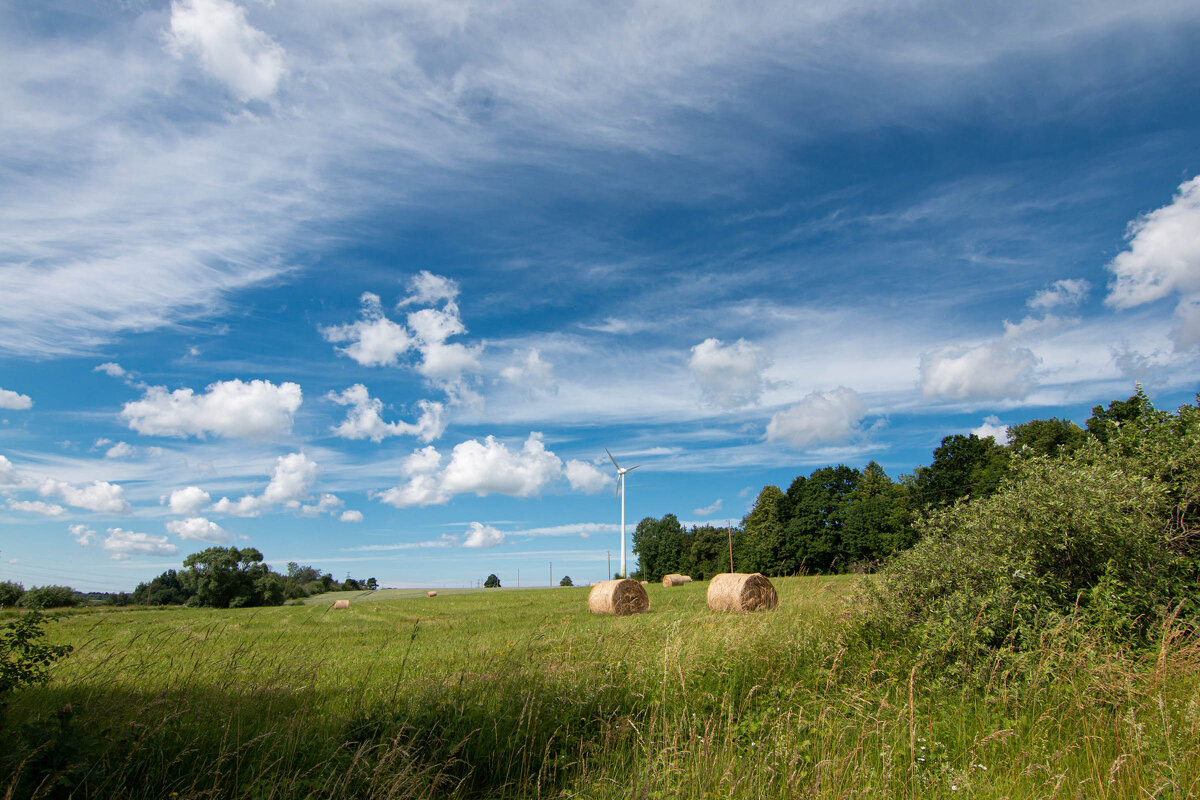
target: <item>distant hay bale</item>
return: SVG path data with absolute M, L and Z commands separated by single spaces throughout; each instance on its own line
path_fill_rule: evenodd
M 669 574 L 664 576 L 661 584 L 665 587 L 670 587 L 682 585 L 692 581 L 692 578 L 688 576 L 679 574 Z
M 744 612 L 772 609 L 778 605 L 778 597 L 774 587 L 768 579 L 760 573 L 724 573 L 713 576 L 707 591 L 707 604 L 710 609 L 719 611 Z
M 639 582 L 631 579 L 618 579 L 600 582 L 593 587 L 588 598 L 588 607 L 590 612 L 595 614 L 626 615 L 648 611 L 649 603 L 647 592 Z
M 335 610 L 343 609 L 347 609 L 351 606 L 349 600 L 342 599 L 335 601 L 332 607 Z
M 431 590 L 427 591 L 426 596 L 430 598 L 435 597 L 438 595 L 437 591 L 435 590 Z
M 640 584 L 644 586 L 649 585 L 649 582 L 644 580 L 643 580 L 639 582 L 641 583 Z

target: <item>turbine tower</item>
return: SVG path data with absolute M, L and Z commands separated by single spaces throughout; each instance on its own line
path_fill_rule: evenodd
M 621 499 L 621 556 L 620 561 L 621 575 L 625 578 L 629 577 L 626 564 L 625 501 L 625 482 L 624 478 L 625 474 L 637 469 L 639 465 L 627 468 L 621 468 L 611 453 L 605 448 L 606 452 L 617 470 L 617 480 L 616 495 Z

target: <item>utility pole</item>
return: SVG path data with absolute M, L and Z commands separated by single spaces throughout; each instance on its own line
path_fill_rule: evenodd
M 730 573 L 734 572 L 732 543 L 731 521 L 727 519 L 727 526 L 729 547 L 730 569 Z
M 612 579 L 611 564 L 611 551 L 606 551 L 608 559 L 608 579 L 610 580 Z
M 548 562 L 550 563 L 549 570 L 549 575 L 550 581 L 549 586 L 553 589 L 553 567 L 552 562 Z

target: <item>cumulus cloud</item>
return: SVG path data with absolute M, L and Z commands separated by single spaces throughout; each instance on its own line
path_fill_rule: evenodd
M 136 449 L 124 441 L 118 442 L 107 449 L 105 454 L 105 458 L 112 459 L 126 458 L 132 456 L 136 453 Z
M 69 532 L 81 546 L 88 547 L 93 543 L 96 535 L 94 530 L 82 524 L 73 524 L 69 526 Z
M 166 528 L 168 532 L 184 540 L 209 542 L 219 544 L 224 544 L 232 541 L 233 537 L 218 524 L 202 517 L 190 517 L 183 520 L 171 520 L 166 523 Z
M 241 100 L 264 100 L 273 95 L 286 70 L 283 48 L 247 21 L 245 9 L 230 0 L 178 0 L 172 3 L 167 45 L 168 51 L 177 58 L 196 56 L 204 71 L 224 84 Z
M 82 488 L 78 488 L 68 483 L 48 478 L 38 488 L 38 493 L 44 497 L 57 496 L 70 506 L 97 512 L 114 513 L 126 513 L 131 510 L 130 504 L 124 499 L 123 488 L 118 485 L 97 480 Z
M 42 501 L 20 501 L 11 499 L 7 502 L 9 510 L 37 514 L 47 516 L 61 516 L 65 514 L 66 510 L 63 506 Z
M 721 509 L 723 503 L 722 499 L 718 499 L 708 506 L 701 508 L 694 509 L 692 513 L 697 516 L 704 517 L 712 514 Z
M 258 379 L 247 382 L 236 379 L 211 383 L 202 394 L 196 395 L 190 387 L 170 392 L 163 386 L 147 387 L 143 399 L 124 404 L 121 414 L 131 428 L 141 434 L 177 437 L 216 435 L 224 437 L 271 439 L 290 432 L 294 415 L 302 402 L 301 388 L 297 383 L 285 382 L 277 386 L 268 381 Z
M 505 539 L 505 533 L 493 527 L 477 522 L 471 522 L 463 540 L 463 546 L 470 548 L 488 549 L 503 543 Z
M 982 421 L 981 425 L 971 430 L 971 432 L 980 438 L 992 437 L 997 444 L 1005 445 L 1008 440 L 1008 426 L 1002 424 L 997 415 L 989 415 Z
M 1083 279 L 1063 279 L 1055 282 L 1045 289 L 1038 292 L 1026 302 L 1028 306 L 1036 310 L 1047 311 L 1060 306 L 1075 306 L 1081 303 L 1086 297 L 1091 288 L 1090 283 Z
M 361 511 L 355 510 L 346 510 L 341 513 L 339 520 L 343 522 L 354 523 L 358 523 L 363 521 L 364 517 Z
M 859 423 L 866 414 L 866 407 L 857 392 L 845 387 L 840 387 L 828 392 L 813 391 L 794 406 L 774 414 L 767 426 L 766 437 L 768 441 L 782 441 L 798 448 L 841 442 L 860 431 Z
M 406 482 L 376 495 L 380 501 L 399 507 L 445 504 L 455 495 L 469 493 L 484 496 L 494 493 L 523 497 L 535 496 L 552 481 L 563 474 L 562 460 L 545 448 L 541 433 L 532 432 L 520 451 L 513 451 L 490 435 L 484 441 L 468 440 L 457 445 L 452 450 L 449 463 L 443 468 L 441 454 L 432 446 L 416 451 L 404 461 L 401 471 Z
M 261 495 L 246 495 L 235 502 L 224 496 L 212 506 L 214 512 L 244 517 L 254 517 L 276 506 L 282 505 L 298 511 L 302 511 L 302 501 L 308 498 L 312 484 L 315 482 L 319 469 L 318 465 L 303 453 L 293 453 L 278 458 L 270 481 Z
M 408 286 L 410 294 L 398 303 L 399 307 L 415 304 L 424 305 L 434 305 L 440 302 L 454 302 L 457 298 L 460 291 L 458 283 L 451 279 L 431 273 L 427 270 L 423 270 L 410 279 Z
M 441 436 L 446 426 L 443 416 L 444 408 L 441 403 L 425 400 L 417 402 L 422 414 L 415 423 L 397 422 L 386 423 L 381 416 L 383 404 L 379 399 L 370 397 L 368 390 L 363 384 L 355 384 L 340 393 L 330 392 L 326 397 L 337 404 L 351 406 L 346 419 L 339 425 L 332 428 L 333 432 L 340 437 L 348 439 L 370 439 L 377 443 L 390 436 L 411 435 L 427 443 L 435 440 Z
M 321 328 L 322 336 L 331 343 L 350 342 L 346 347 L 338 347 L 338 351 L 363 366 L 395 366 L 399 358 L 413 346 L 413 340 L 404 326 L 394 322 L 384 315 L 379 296 L 366 291 L 360 298 L 360 318 L 357 322 Z
M 609 487 L 614 483 L 611 474 L 598 468 L 592 464 L 578 460 L 573 459 L 566 462 L 565 467 L 565 475 L 572 489 L 586 493 L 596 493 Z
M 1032 372 L 1041 361 L 1030 350 L 1007 341 L 995 341 L 972 348 L 947 347 L 937 351 L 922 354 L 920 366 L 920 386 L 923 397 L 958 400 L 1017 398 L 1025 397 L 1036 386 Z
M 195 486 L 189 486 L 185 488 L 176 490 L 171 493 L 168 503 L 171 513 L 183 516 L 192 516 L 211 502 L 211 497 L 209 493 Z
M 727 346 L 715 338 L 709 338 L 692 348 L 688 364 L 694 380 L 699 387 L 706 402 L 725 408 L 735 408 L 757 402 L 765 386 L 763 374 L 770 363 L 761 349 L 741 339 Z
M 344 505 L 344 501 L 332 493 L 322 493 L 315 504 L 301 504 L 297 512 L 302 516 L 313 517 L 328 513 L 333 514 Z
M 26 481 L 17 471 L 10 461 L 4 456 L 0 454 L 0 486 L 20 486 Z
M 1040 317 L 1026 316 L 1020 322 L 1014 323 L 1005 319 L 1003 324 L 1004 328 L 1003 338 L 1009 341 L 1027 339 L 1034 336 L 1045 336 L 1050 333 L 1079 323 L 1079 318 L 1065 318 L 1050 314 Z
M 466 374 L 480 372 L 480 357 L 483 349 L 482 345 L 469 346 L 459 343 L 446 341 L 451 337 L 468 332 L 462 321 L 457 304 L 448 301 L 442 309 L 426 308 L 410 313 L 407 318 L 408 325 L 416 339 L 421 358 L 415 369 L 433 385 L 444 391 L 455 401 L 470 400 L 470 391 L 464 380 Z
M 1200 175 L 1181 184 L 1172 203 L 1141 216 L 1130 223 L 1127 234 L 1128 248 L 1107 265 L 1114 276 L 1105 303 L 1117 309 L 1124 309 L 1161 299 L 1176 291 L 1185 295 L 1200 292 Z
M 519 351 L 514 351 L 514 362 L 501 370 L 500 375 L 502 379 L 509 383 L 529 391 L 540 391 L 553 393 L 557 388 L 554 376 L 553 365 L 542 360 L 539 351 L 535 348 L 531 348 L 522 355 Z
M 169 543 L 167 536 L 155 536 L 148 534 L 129 531 L 117 527 L 107 529 L 107 536 L 102 544 L 103 549 L 109 553 L 114 560 L 123 560 L 135 555 L 172 555 L 178 552 L 178 548 L 174 545 Z
M 119 364 L 115 362 L 106 362 L 96 366 L 92 372 L 102 372 L 112 377 L 122 378 L 128 375 L 128 372 Z
M 25 410 L 31 408 L 33 403 L 29 396 L 10 390 L 0 388 L 0 409 L 13 410 Z

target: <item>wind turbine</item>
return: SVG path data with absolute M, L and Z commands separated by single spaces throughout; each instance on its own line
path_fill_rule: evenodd
M 616 495 L 621 499 L 621 557 L 620 562 L 621 574 L 625 579 L 629 577 L 626 566 L 625 499 L 625 482 L 624 478 L 625 474 L 637 469 L 640 465 L 622 469 L 609 451 L 605 447 L 606 452 L 617 470 L 617 480 Z

